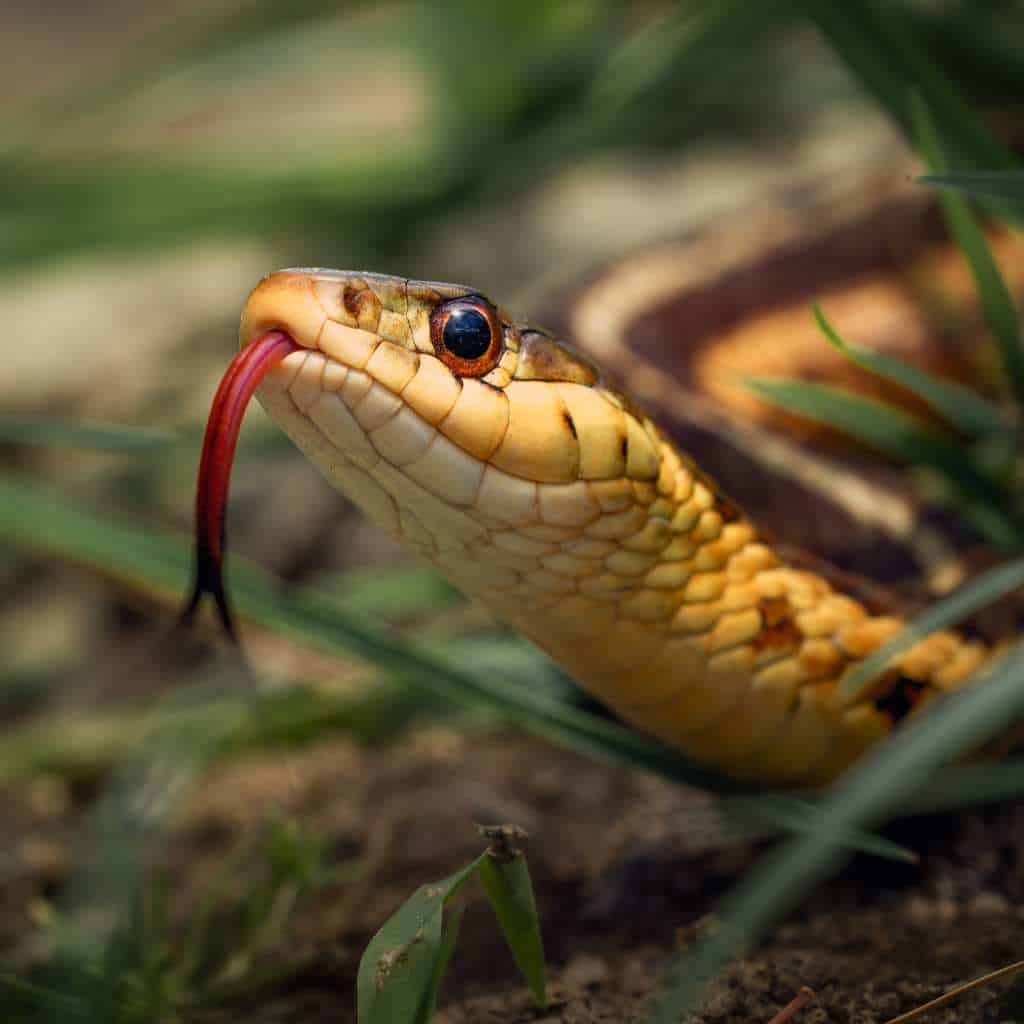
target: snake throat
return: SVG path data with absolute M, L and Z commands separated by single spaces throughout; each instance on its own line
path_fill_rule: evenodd
M 226 509 L 231 470 L 242 420 L 250 399 L 267 372 L 300 347 L 285 333 L 275 330 L 258 337 L 241 349 L 232 360 L 222 378 L 212 403 L 207 423 L 199 467 L 195 507 L 194 580 L 190 597 L 181 617 L 184 622 L 190 622 L 205 593 L 213 598 L 226 634 L 237 643 L 237 636 L 223 577 L 226 542 Z

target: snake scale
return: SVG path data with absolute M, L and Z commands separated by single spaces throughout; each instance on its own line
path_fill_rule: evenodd
M 626 721 L 704 764 L 741 780 L 767 784 L 818 785 L 835 777 L 904 719 L 944 692 L 961 686 L 988 656 L 986 645 L 953 632 L 937 632 L 909 649 L 852 705 L 838 696 L 843 674 L 900 630 L 905 621 L 845 586 L 843 577 L 794 557 L 749 517 L 645 409 L 667 385 L 649 363 L 627 392 L 590 355 L 488 300 L 472 288 L 369 273 L 293 268 L 266 277 L 249 296 L 240 325 L 243 352 L 270 344 L 256 392 L 264 408 L 329 480 L 378 524 L 440 570 L 456 585 L 550 654 L 577 682 Z M 785 447 L 774 461 L 794 476 L 787 515 L 798 522 L 814 458 Z M 594 315 L 589 346 L 622 372 L 622 341 L 603 316 Z M 651 307 L 659 279 L 649 270 L 630 297 Z M 740 488 L 750 473 L 729 463 Z

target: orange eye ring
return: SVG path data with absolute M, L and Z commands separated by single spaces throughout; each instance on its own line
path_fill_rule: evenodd
M 435 308 L 430 317 L 431 340 L 438 358 L 459 377 L 479 377 L 485 375 L 498 363 L 503 351 L 503 331 L 494 307 L 480 296 L 467 296 L 445 302 Z

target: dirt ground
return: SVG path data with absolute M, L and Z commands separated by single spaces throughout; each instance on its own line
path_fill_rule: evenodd
M 245 757 L 217 768 L 185 805 L 164 848 L 177 913 L 189 914 L 232 849 L 246 845 L 274 815 L 297 820 L 329 841 L 329 861 L 359 863 L 358 877 L 320 892 L 289 926 L 274 954 L 305 964 L 286 984 L 263 992 L 244 1012 L 260 1022 L 354 1021 L 354 980 L 359 956 L 373 930 L 421 883 L 442 878 L 480 851 L 475 822 L 515 822 L 526 828 L 549 966 L 551 1004 L 543 1013 L 533 1008 L 485 903 L 474 894 L 441 1000 L 443 1024 L 584 1023 L 637 1021 L 671 951 L 692 938 L 697 923 L 758 854 L 754 846 L 725 840 L 708 797 L 634 772 L 604 766 L 516 734 L 466 736 L 433 726 L 394 746 L 368 751 L 342 739 L 325 740 L 302 752 Z M 892 826 L 887 834 L 921 854 L 921 864 L 911 867 L 860 856 L 750 958 L 733 966 L 711 989 L 700 1024 L 766 1021 L 806 984 L 817 996 L 797 1019 L 810 1024 L 870 1024 L 910 1009 L 960 982 L 1018 959 L 1024 939 L 1023 803 L 978 812 L 908 821 Z M 46 778 L 0 791 L 6 833 L 16 836 L 0 918 L 3 946 L 23 945 L 32 912 L 66 880 L 74 859 L 76 829 L 91 793 Z M 933 1022 L 1016 1020 L 1004 983 L 983 988 L 925 1018 Z

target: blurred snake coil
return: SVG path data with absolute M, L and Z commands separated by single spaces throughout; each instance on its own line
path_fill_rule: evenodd
M 577 682 L 629 723 L 698 761 L 738 779 L 767 784 L 818 784 L 831 780 L 907 716 L 965 682 L 990 655 L 987 644 L 950 631 L 935 633 L 908 649 L 852 704 L 838 693 L 842 676 L 905 625 L 885 589 L 917 576 L 941 590 L 958 571 L 958 550 L 942 518 L 915 498 L 904 477 L 829 433 L 760 405 L 736 379 L 741 372 L 829 377 L 892 400 L 892 388 L 853 367 L 818 337 L 807 308 L 815 298 L 869 343 L 962 379 L 972 371 L 940 338 L 951 315 L 968 334 L 977 315 L 959 256 L 946 242 L 934 209 L 903 182 L 865 197 L 788 193 L 771 213 L 752 209 L 733 226 L 621 259 L 563 293 L 550 315 L 558 335 L 515 316 L 469 287 L 326 269 L 289 269 L 269 275 L 250 294 L 241 323 L 242 348 L 274 331 L 287 335 L 286 356 L 266 371 L 256 392 L 264 408 L 329 480 L 379 525 L 442 571 L 453 583 L 550 654 Z M 1014 287 L 1024 283 L 1024 255 L 1008 235 L 992 239 Z M 927 301 L 937 278 L 958 308 L 936 311 Z M 831 562 L 796 552 L 793 541 Z

